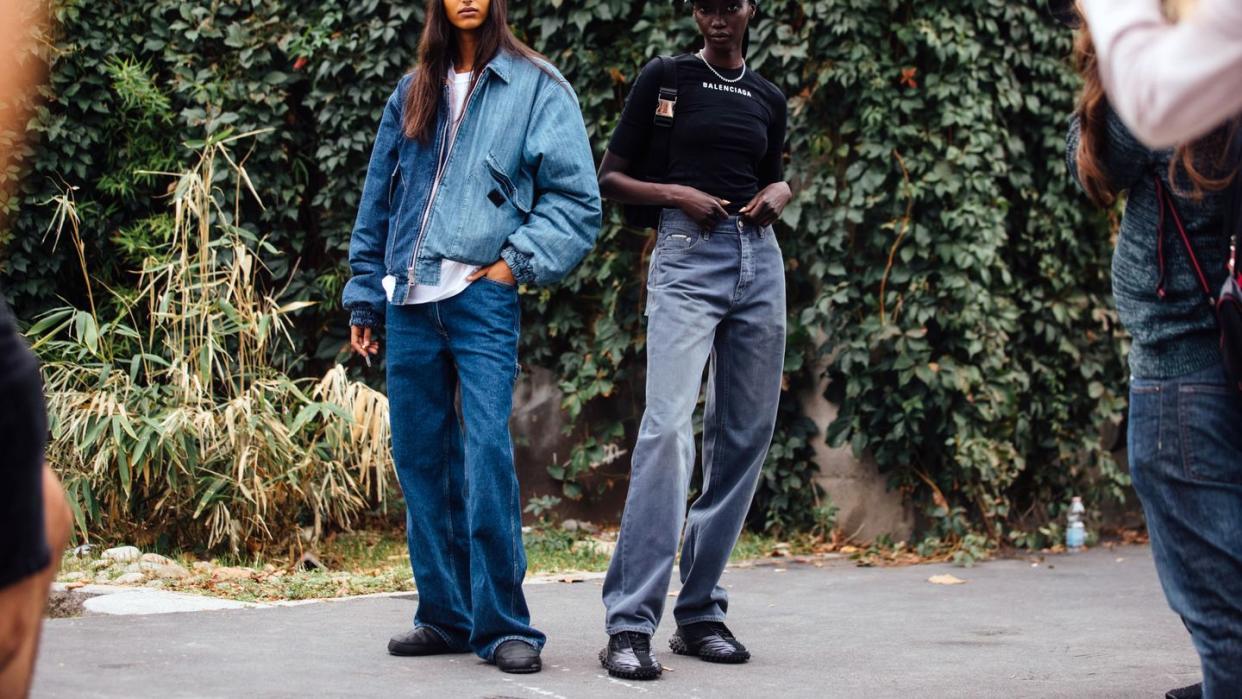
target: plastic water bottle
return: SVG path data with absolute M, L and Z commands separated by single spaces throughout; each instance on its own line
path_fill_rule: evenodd
M 1086 535 L 1084 522 L 1085 508 L 1080 497 L 1074 496 L 1072 500 L 1068 518 L 1068 524 L 1066 532 L 1066 546 L 1069 552 L 1081 552 L 1084 548 Z

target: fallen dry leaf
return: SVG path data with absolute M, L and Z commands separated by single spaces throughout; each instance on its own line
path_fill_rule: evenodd
M 927 581 L 933 584 L 944 585 L 954 585 L 965 584 L 966 581 L 949 574 L 931 576 Z

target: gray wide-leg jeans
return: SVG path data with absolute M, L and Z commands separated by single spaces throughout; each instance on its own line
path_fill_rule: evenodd
M 603 589 L 607 632 L 636 631 L 652 635 L 662 615 L 674 560 L 681 539 L 680 590 L 674 613 L 678 624 L 724 620 L 729 599 L 719 580 L 744 523 L 773 434 L 781 390 L 786 330 L 786 313 L 783 257 L 771 227 L 761 229 L 732 216 L 709 233 L 677 209 L 664 210 L 648 278 L 646 406 L 633 456 L 629 488 L 617 547 Z M 703 488 L 686 517 L 686 502 L 695 456 L 692 418 L 709 358 L 710 368 L 703 428 Z

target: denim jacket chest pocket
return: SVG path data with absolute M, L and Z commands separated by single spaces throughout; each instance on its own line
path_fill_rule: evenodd
M 507 233 L 525 224 L 533 207 L 534 190 L 533 181 L 521 165 L 517 155 L 509 159 L 488 151 L 485 156 L 471 163 L 469 202 L 458 214 L 453 238 L 457 244 L 453 253 L 459 259 L 480 264 L 494 262 Z
M 506 201 L 525 217 L 533 209 L 533 180 L 524 173 L 519 161 L 511 167 L 506 167 L 494 153 L 489 153 L 486 157 L 484 163 L 492 181 L 495 186 L 494 191 L 498 191 Z M 489 201 L 493 206 L 500 208 L 497 198 L 489 192 Z

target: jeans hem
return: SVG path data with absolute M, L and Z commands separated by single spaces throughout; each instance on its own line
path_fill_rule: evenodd
M 634 632 L 644 634 L 649 636 L 653 636 L 655 632 L 654 627 L 649 627 L 633 625 L 622 625 L 618 626 L 610 626 L 606 627 L 606 633 L 610 636 L 624 632 Z
M 678 626 L 682 626 L 699 623 L 710 622 L 718 622 L 723 623 L 726 617 L 722 614 L 712 614 L 708 615 L 702 615 L 685 619 L 676 619 Z
M 514 640 L 523 642 L 533 647 L 537 650 L 541 650 L 544 644 L 529 637 L 517 635 L 508 635 L 500 638 L 490 643 L 481 650 L 478 654 L 481 658 L 489 662 L 494 662 L 494 655 L 497 648 L 505 642 Z

